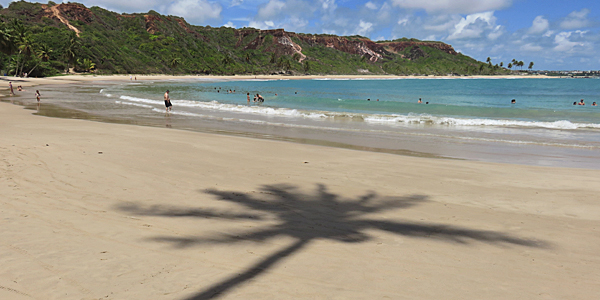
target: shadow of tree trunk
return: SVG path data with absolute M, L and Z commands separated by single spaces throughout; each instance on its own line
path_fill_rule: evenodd
M 293 244 L 267 257 L 244 272 L 221 282 L 187 299 L 188 300 L 195 300 L 214 299 L 219 297 L 230 291 L 230 290 L 239 286 L 264 272 L 275 265 L 286 257 L 291 255 L 305 246 L 309 243 L 309 240 L 303 240 L 299 240 Z

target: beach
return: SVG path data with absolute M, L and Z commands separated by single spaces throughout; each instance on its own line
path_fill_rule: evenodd
M 600 293 L 600 170 L 532 166 L 400 155 L 174 129 L 35 116 L 32 111 L 9 103 L 9 96 L 0 103 L 1 206 L 0 259 L 0 299 L 461 299 L 592 299 Z M 74 83 L 99 80 L 130 81 L 129 76 L 67 76 L 48 79 L 14 79 L 13 86 L 24 85 L 33 96 L 33 85 Z M 137 76 L 137 80 L 174 78 L 172 76 Z

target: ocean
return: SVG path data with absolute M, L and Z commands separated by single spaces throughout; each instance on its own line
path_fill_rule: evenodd
M 517 164 L 600 169 L 600 106 L 592 106 L 592 102 L 600 102 L 600 81 L 596 79 L 472 79 L 341 79 L 245 80 L 233 81 L 201 78 L 197 79 L 158 81 L 137 81 L 72 85 L 67 93 L 63 87 L 44 86 L 44 102 L 83 112 L 90 116 L 105 120 L 291 141 L 380 152 Z M 166 115 L 162 96 L 169 89 L 174 110 Z M 252 102 L 253 96 L 258 93 L 264 97 L 264 103 Z M 586 106 L 572 104 L 585 99 Z M 252 100 L 247 104 L 247 92 Z

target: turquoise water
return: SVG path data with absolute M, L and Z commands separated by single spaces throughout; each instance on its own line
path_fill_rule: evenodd
M 592 102 L 600 102 L 600 81 L 596 79 L 436 79 L 318 80 L 254 80 L 232 81 L 202 79 L 148 82 L 150 81 L 94 85 L 74 88 L 71 98 L 64 98 L 64 94 L 57 93 L 54 102 L 90 113 L 131 120 L 136 119 L 175 128 L 246 133 L 255 136 L 311 141 L 320 140 L 321 144 L 350 145 L 366 149 L 419 152 L 433 155 L 465 159 L 549 166 L 600 168 L 600 106 L 592 106 Z M 162 97 L 166 89 L 170 91 L 174 110 L 166 115 Z M 264 103 L 254 103 L 252 99 L 257 92 L 265 98 Z M 586 106 L 572 105 L 585 98 Z M 251 103 L 247 102 L 247 93 L 251 95 Z M 416 103 L 420 97 L 423 103 Z M 49 90 L 46 95 L 53 96 Z
M 338 116 L 342 113 L 348 113 L 353 117 L 360 117 L 369 121 L 418 123 L 423 122 L 443 125 L 482 126 L 488 125 L 501 126 L 520 126 L 565 129 L 588 128 L 600 128 L 600 109 L 591 106 L 592 102 L 600 102 L 600 82 L 596 79 L 398 79 L 394 80 L 281 80 L 263 81 L 257 80 L 220 82 L 174 82 L 160 83 L 150 86 L 128 86 L 122 91 L 145 99 L 160 98 L 165 89 L 170 89 L 173 100 L 220 103 L 222 107 L 212 109 L 240 111 L 239 107 L 230 107 L 246 104 L 246 93 L 254 94 L 259 93 L 265 98 L 264 107 L 281 109 L 298 110 L 306 117 Z M 268 115 L 276 112 L 254 109 L 254 113 Z M 586 106 L 571 105 L 585 98 Z M 281 110 L 279 114 L 294 113 Z M 511 99 L 516 99 L 516 104 L 511 104 Z M 422 105 L 416 102 L 422 97 Z M 236 93 L 227 93 L 233 89 Z

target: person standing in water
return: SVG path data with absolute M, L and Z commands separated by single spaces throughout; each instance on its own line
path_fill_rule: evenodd
M 169 94 L 169 90 L 167 90 L 164 95 L 164 100 L 166 108 L 166 112 L 171 111 L 171 108 L 172 106 Z
M 39 91 L 40 90 L 36 90 L 35 97 L 36 95 L 37 102 L 40 102 L 40 99 L 41 95 Z
M 247 94 L 247 104 L 250 105 L 250 100 L 249 91 Z
M 13 95 L 14 95 L 13 87 L 12 82 L 9 82 L 10 94 Z

